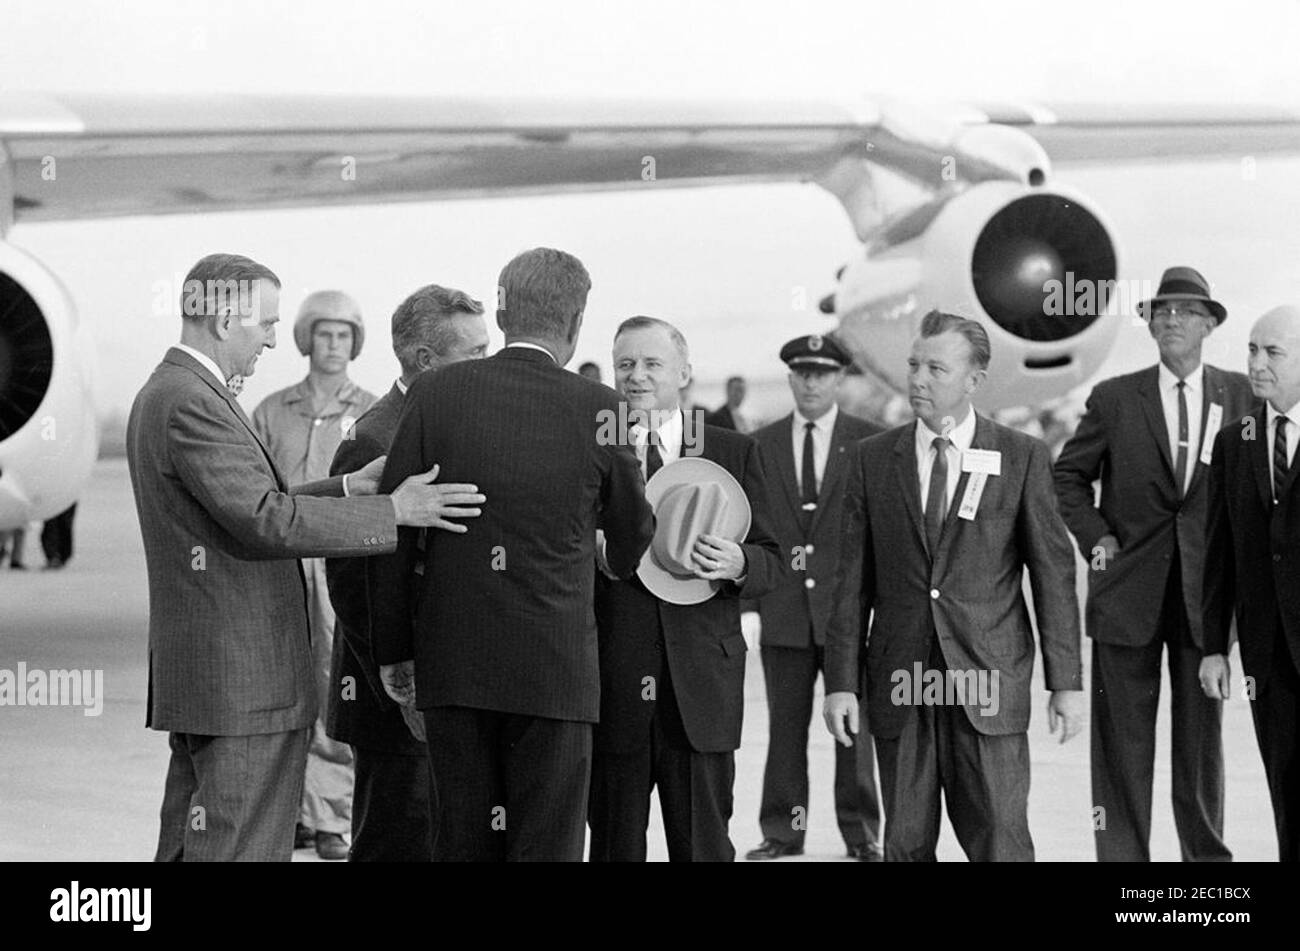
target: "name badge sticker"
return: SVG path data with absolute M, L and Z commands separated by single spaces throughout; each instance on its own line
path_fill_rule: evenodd
M 1207 417 L 1205 431 L 1202 437 L 1202 449 L 1199 461 L 1207 466 L 1212 462 L 1213 445 L 1215 436 L 1221 427 L 1223 408 L 1221 404 L 1211 403 Z
M 969 521 L 973 521 L 986 484 L 989 474 L 982 471 L 972 471 L 958 512 L 958 518 Z
M 1001 476 L 1001 453 L 997 451 L 972 449 L 966 449 L 962 455 L 962 472 L 979 473 L 994 476 Z

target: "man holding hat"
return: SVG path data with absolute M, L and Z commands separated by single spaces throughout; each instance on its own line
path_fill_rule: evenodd
M 771 530 L 764 477 L 757 446 L 751 438 L 683 416 L 678 393 L 690 379 L 689 355 L 683 334 L 666 321 L 636 316 L 623 322 L 614 338 L 613 361 L 617 388 L 627 403 L 638 462 L 647 480 L 646 497 L 656 511 L 656 534 L 634 577 L 616 581 L 605 568 L 598 538 L 595 607 L 600 647 L 600 717 L 596 730 L 590 797 L 591 861 L 645 861 L 651 790 L 658 785 L 671 861 L 733 861 L 735 853 L 727 831 L 733 808 L 734 754 L 741 737 L 746 646 L 740 623 L 740 599 L 761 597 L 779 581 L 784 559 Z
M 378 398 L 349 381 L 347 366 L 360 352 L 365 336 L 359 304 L 342 291 L 328 290 L 312 293 L 302 302 L 292 331 L 299 351 L 310 360 L 306 379 L 274 393 L 261 402 L 252 415 L 253 426 L 292 485 L 328 477 L 335 453 L 357 420 Z M 349 746 L 327 737 L 325 724 L 335 617 L 328 595 L 324 559 L 314 558 L 303 562 L 309 601 L 310 629 L 321 711 L 312 730 L 296 848 L 311 844 L 314 832 L 315 849 L 322 858 L 337 860 L 348 856 L 344 835 L 350 831 L 354 764 Z
M 1204 643 L 1201 611 L 1209 464 L 1217 430 L 1251 410 L 1253 399 L 1246 376 L 1202 364 L 1202 343 L 1227 316 L 1224 306 L 1211 298 L 1206 280 L 1191 267 L 1166 269 L 1156 296 L 1138 307 L 1159 350 L 1158 364 L 1095 385 L 1076 433 L 1063 448 L 1054 471 L 1061 512 L 1090 568 L 1086 626 L 1093 643 L 1092 676 L 1091 767 L 1096 849 L 1099 861 L 1149 861 L 1156 716 L 1161 683 L 1161 657 L 1167 651 L 1172 697 L 1172 799 L 1182 858 L 1187 861 L 1230 861 L 1232 855 L 1223 841 L 1224 791 L 1220 701 L 1205 697 L 1197 678 Z M 1095 503 L 1093 482 L 1101 481 L 1100 503 Z
M 835 397 L 852 357 L 831 337 L 813 334 L 795 338 L 781 347 L 780 358 L 789 368 L 788 380 L 796 406 L 792 413 L 754 433 L 771 487 L 773 521 L 782 552 L 790 554 L 793 573 L 754 605 L 761 615 L 761 651 L 769 715 L 769 739 L 759 819 L 764 841 L 745 856 L 753 861 L 802 854 L 809 800 L 807 749 L 815 683 L 819 672 L 824 670 L 826 629 L 830 620 L 842 531 L 845 470 L 855 442 L 880 432 L 878 427 L 839 410 Z M 865 861 L 880 860 L 880 813 L 871 743 L 836 747 L 834 790 L 837 820 L 850 857 Z

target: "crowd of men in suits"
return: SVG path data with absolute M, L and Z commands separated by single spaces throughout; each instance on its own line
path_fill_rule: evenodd
M 1197 271 L 1173 267 L 1142 311 L 1161 356 L 1156 366 L 1096 385 L 1080 426 L 1054 466 L 1046 445 L 974 411 L 994 354 L 980 322 L 934 310 L 920 322 L 909 361 L 909 397 L 917 420 L 884 433 L 838 409 L 835 394 L 852 359 L 831 336 L 800 336 L 780 349 L 796 407 L 789 416 L 747 435 L 737 420 L 744 381 L 728 383 L 729 424 L 681 403 L 692 376 L 687 338 L 669 321 L 640 315 L 623 321 L 611 342 L 615 387 L 564 369 L 577 348 L 591 277 L 573 255 L 543 247 L 519 254 L 501 271 L 496 319 L 506 346 L 489 358 L 483 304 L 455 289 L 430 284 L 411 293 L 391 317 L 397 381 L 377 400 L 345 378 L 365 334 L 358 307 L 338 291 L 309 296 L 293 327 L 309 378 L 268 398 L 249 420 L 232 392 L 276 339 L 280 280 L 268 267 L 236 254 L 208 255 L 186 275 L 181 336 L 134 401 L 128 431 L 129 463 L 149 568 L 149 727 L 170 732 L 158 860 L 287 859 L 309 830 L 326 858 L 349 831 L 351 861 L 581 860 L 602 861 L 644 861 L 653 790 L 657 787 L 670 860 L 731 861 L 735 750 L 740 746 L 746 652 L 741 611 L 757 613 L 770 721 L 755 861 L 802 853 L 808 818 L 808 733 L 817 675 L 825 681 L 824 722 L 836 740 L 834 808 L 849 857 L 864 861 L 933 861 L 944 802 L 959 843 L 972 860 L 1033 860 L 1028 818 L 1030 688 L 1036 648 L 1043 658 L 1049 728 L 1065 742 L 1083 729 L 1085 710 L 1073 537 L 1090 568 L 1086 626 L 1092 638 L 1092 785 L 1098 859 L 1147 860 L 1160 660 L 1167 652 L 1173 698 L 1174 813 L 1185 860 L 1224 860 L 1221 708 L 1230 691 L 1229 651 L 1239 637 L 1283 860 L 1297 858 L 1300 595 L 1286 580 L 1300 549 L 1294 446 L 1300 435 L 1300 309 L 1276 308 L 1251 331 L 1249 377 L 1202 365 L 1200 344 L 1227 315 Z

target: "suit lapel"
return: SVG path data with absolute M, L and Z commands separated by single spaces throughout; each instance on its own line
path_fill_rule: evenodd
M 916 458 L 915 445 L 917 422 L 910 426 L 904 427 L 894 446 L 895 460 L 895 473 L 901 489 L 905 507 L 909 515 L 918 539 L 923 549 L 927 551 L 924 524 L 922 518 L 919 484 L 919 475 Z
M 953 496 L 949 501 L 949 506 L 939 544 L 939 556 L 943 555 L 949 547 L 957 529 L 958 515 L 970 476 L 970 472 L 962 471 Z M 971 449 L 996 449 L 998 445 L 994 435 L 994 430 L 988 420 L 976 413 L 975 432 L 972 438 Z M 938 555 L 934 560 L 938 562 Z
M 843 412 L 839 412 L 833 427 L 827 460 L 819 490 L 817 507 L 814 512 L 809 531 L 810 536 L 816 532 L 820 520 L 843 473 L 848 442 L 845 432 Z
M 1225 398 L 1223 388 L 1223 383 L 1216 370 L 1205 364 L 1202 378 L 1203 392 L 1200 431 L 1200 443 L 1196 448 L 1196 454 L 1189 459 L 1193 472 L 1185 497 L 1190 497 L 1199 484 L 1205 480 L 1205 471 L 1208 467 L 1199 463 L 1207 443 L 1212 446 L 1213 434 L 1206 433 L 1210 404 L 1217 403 L 1223 407 Z M 1229 421 L 1221 418 L 1220 426 Z
M 1173 461 L 1170 454 L 1169 437 L 1159 390 L 1159 369 L 1158 365 L 1149 369 L 1143 376 L 1139 383 L 1139 401 L 1145 418 L 1158 447 L 1171 485 L 1174 477 Z
M 790 510 L 796 514 L 796 522 L 801 511 L 801 505 L 795 472 L 794 454 L 792 437 L 793 413 L 785 418 L 785 423 L 780 432 L 784 436 L 778 440 L 775 453 L 779 477 L 789 502 Z

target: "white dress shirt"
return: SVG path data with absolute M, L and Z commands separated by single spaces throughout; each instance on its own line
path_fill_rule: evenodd
M 665 467 L 681 457 L 683 442 L 683 417 L 679 408 L 671 411 L 651 411 L 651 422 L 664 418 L 657 431 L 660 456 Z M 630 427 L 638 461 L 643 475 L 646 476 L 646 463 L 649 429 L 637 422 Z M 656 412 L 662 416 L 654 416 Z
M 947 465 L 947 500 L 950 511 L 954 502 L 954 498 L 961 473 L 961 458 L 964 451 L 970 448 L 975 432 L 975 411 L 970 407 L 965 419 L 948 434 L 949 442 L 946 451 Z M 935 457 L 932 441 L 941 434 L 933 432 L 919 417 L 916 424 L 915 447 L 920 484 L 921 509 L 924 514 L 928 501 L 929 483 Z
M 1266 416 L 1267 456 L 1271 484 L 1273 466 L 1272 462 L 1276 438 L 1276 421 L 1279 416 L 1285 415 L 1288 420 L 1286 428 L 1286 453 L 1288 468 L 1294 458 L 1297 445 L 1297 440 L 1300 436 L 1300 403 L 1295 404 L 1284 414 L 1275 409 L 1271 402 L 1266 402 Z M 1277 493 L 1277 486 L 1273 486 L 1275 498 Z
M 1188 417 L 1187 465 L 1182 489 L 1185 493 L 1192 479 L 1201 450 L 1200 437 L 1204 397 L 1204 364 L 1202 364 L 1184 378 Z M 1176 466 L 1178 451 L 1178 377 L 1161 362 L 1158 366 L 1158 382 L 1170 450 L 1170 463 Z
M 409 387 L 400 377 L 394 382 L 399 391 L 403 396 L 407 394 Z
M 524 348 L 533 349 L 544 353 L 551 358 L 554 362 L 558 363 L 552 353 L 544 347 L 530 342 L 522 341 L 517 341 L 506 345 L 505 349 L 514 348 Z
M 792 442 L 796 479 L 801 495 L 803 491 L 802 479 L 803 475 L 803 450 L 807 423 L 812 422 L 814 426 L 812 433 L 813 441 L 814 469 L 818 490 L 822 486 L 830 449 L 833 428 L 838 415 L 838 405 L 832 401 L 830 410 L 822 415 L 818 420 L 809 420 L 796 409 L 793 414 L 792 429 Z
M 182 343 L 176 343 L 174 346 L 193 357 L 202 365 L 209 370 L 223 388 L 227 387 L 227 381 L 222 375 L 219 367 L 209 356 L 194 348 Z

